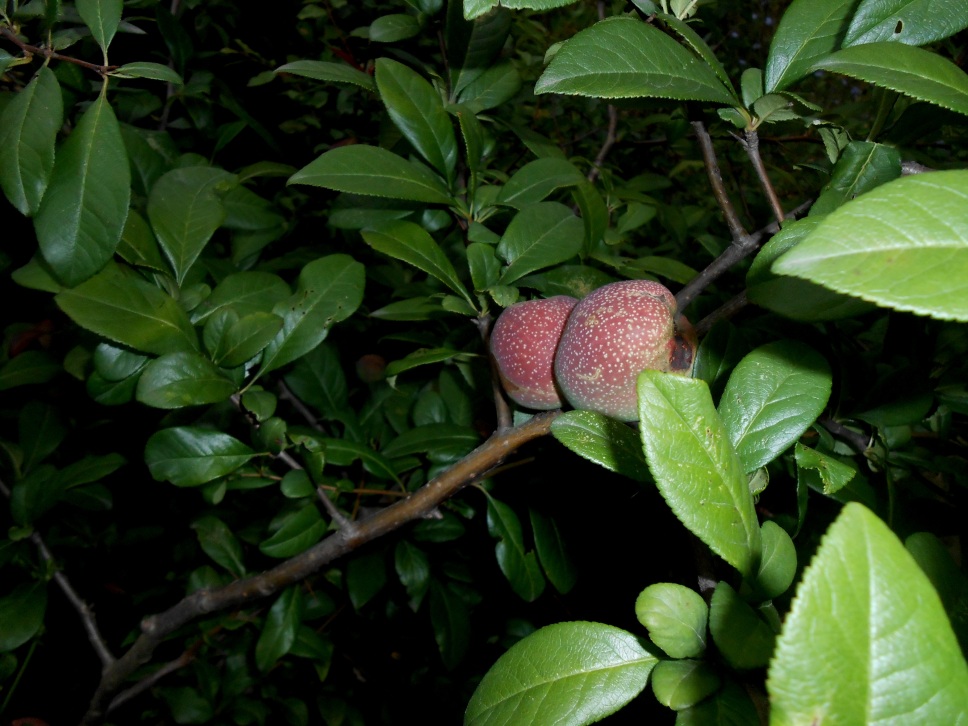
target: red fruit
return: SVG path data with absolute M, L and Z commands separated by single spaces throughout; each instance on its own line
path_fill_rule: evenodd
M 549 298 L 516 303 L 502 312 L 493 326 L 490 339 L 490 346 L 502 385 L 510 398 L 521 406 L 532 409 L 548 410 L 560 407 L 563 402 L 555 382 L 553 367 L 554 358 L 559 339 L 569 314 L 578 302 L 575 298 L 562 295 Z
M 696 344 L 695 334 L 687 320 L 677 313 L 676 299 L 666 287 L 654 281 L 631 280 L 608 284 L 595 290 L 575 306 L 560 339 L 554 365 L 557 382 L 569 403 L 577 409 L 596 411 L 624 421 L 638 420 L 636 381 L 641 370 L 651 369 L 687 375 L 691 372 Z

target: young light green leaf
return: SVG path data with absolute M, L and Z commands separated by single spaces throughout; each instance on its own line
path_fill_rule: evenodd
M 421 76 L 408 66 L 388 58 L 381 58 L 376 61 L 375 80 L 381 97 L 393 122 L 404 136 L 425 160 L 452 183 L 457 159 L 457 143 L 450 117 L 444 109 L 440 94 Z
M 901 43 L 880 42 L 846 48 L 825 56 L 813 63 L 809 70 L 826 70 L 862 80 L 962 114 L 968 114 L 968 75 L 953 62 L 931 51 Z
M 852 468 L 834 458 L 825 455 L 815 450 L 798 443 L 795 450 L 795 458 L 798 468 L 806 470 L 813 470 L 817 472 L 822 483 L 823 494 L 832 495 L 847 485 L 857 472 Z
M 116 117 L 104 95 L 100 95 L 83 114 L 69 137 L 58 151 L 50 181 L 34 219 L 35 229 L 42 254 L 58 278 L 69 286 L 74 286 L 100 271 L 114 254 L 124 226 L 129 204 L 131 179 L 127 156 Z
M 403 221 L 391 221 L 376 225 L 369 229 L 362 230 L 361 234 L 366 242 L 377 251 L 408 263 L 433 276 L 472 305 L 476 304 L 460 280 L 452 263 L 437 243 L 426 230 L 413 222 Z
M 508 264 L 498 284 L 507 285 L 536 270 L 563 262 L 576 255 L 580 251 L 584 237 L 584 228 L 580 219 L 566 206 L 557 202 L 541 202 L 526 207 L 517 213 L 508 225 L 496 249 L 497 254 Z
M 19 585 L 11 592 L 0 599 L 0 654 L 14 650 L 28 641 L 40 630 L 43 625 L 47 601 L 46 582 L 34 582 Z
M 530 517 L 537 554 L 543 569 L 549 580 L 558 592 L 564 594 L 570 591 L 576 583 L 578 575 L 574 564 L 568 554 L 564 540 L 554 519 L 545 516 L 533 509 L 530 509 Z
M 450 204 L 453 200 L 445 184 L 427 167 L 415 162 L 411 162 L 385 149 L 361 144 L 332 148 L 290 177 L 288 184 L 304 184 L 332 189 L 344 192 L 437 204 Z
M 147 207 L 148 219 L 175 273 L 177 281 L 181 284 L 185 276 L 212 236 L 225 220 L 226 212 L 220 200 L 220 195 L 236 182 L 234 175 L 216 167 L 197 166 L 174 169 L 166 173 L 154 184 L 149 195 Z
M 663 705 L 677 711 L 691 707 L 706 698 L 719 688 L 721 680 L 717 672 L 707 662 L 694 660 L 663 660 L 657 664 L 652 674 L 652 687 L 657 700 Z
M 771 93 L 783 90 L 808 74 L 814 62 L 838 49 L 846 32 L 857 0 L 794 0 L 784 12 L 771 43 L 765 69 L 765 92 Z
M 179 86 L 184 85 L 184 81 L 178 73 L 168 66 L 152 62 L 134 62 L 125 64 L 110 72 L 110 76 L 122 78 L 142 78 L 161 81 Z
M 275 69 L 274 73 L 287 73 L 331 83 L 347 83 L 356 85 L 370 91 L 376 91 L 376 85 L 372 76 L 362 71 L 345 64 L 311 60 L 298 60 L 283 65 Z
M 708 612 L 708 606 L 700 594 L 682 585 L 671 583 L 656 583 L 644 589 L 635 601 L 635 612 L 640 623 L 647 628 L 650 640 L 672 658 L 693 658 L 701 656 L 706 647 Z
M 293 361 L 311 350 L 324 340 L 330 327 L 352 315 L 362 302 L 365 279 L 364 266 L 347 255 L 333 254 L 310 262 L 300 272 L 296 291 L 292 297 L 276 304 L 272 312 L 284 320 L 283 328 L 264 350 L 261 373 L 276 369 Z
M 558 93 L 606 98 L 652 97 L 679 100 L 703 101 L 731 106 L 738 101 L 716 75 L 713 69 L 656 27 L 629 16 L 619 16 L 603 20 L 580 32 L 563 44 L 535 85 L 535 93 Z
M 744 472 L 749 473 L 770 462 L 795 443 L 825 409 L 832 387 L 832 378 L 829 366 L 825 359 L 806 345 L 795 341 L 780 341 L 759 347 L 742 359 L 730 376 L 720 402 L 719 412 L 733 446 L 737 452 Z
M 822 221 L 809 237 L 779 258 L 772 267 L 775 272 L 805 278 L 837 291 L 859 297 L 879 305 L 944 319 L 968 320 L 968 171 L 953 170 L 904 177 L 885 184 L 836 210 Z
M 510 9 L 529 9 L 543 11 L 561 7 L 576 2 L 576 0 L 463 0 L 464 17 L 469 21 L 487 13 L 498 6 Z
M 224 568 L 237 578 L 241 578 L 247 573 L 244 565 L 241 545 L 229 527 L 220 519 L 213 515 L 206 515 L 194 521 L 191 526 L 196 532 L 201 548 L 211 559 Z
M 862 0 L 855 11 L 843 42 L 844 47 L 883 41 L 891 41 L 920 46 L 946 38 L 968 27 L 968 6 L 960 0 Z
M 302 590 L 297 586 L 290 586 L 283 591 L 270 608 L 255 648 L 255 662 L 259 670 L 264 673 L 269 670 L 276 661 L 287 653 L 295 642 L 296 634 L 302 623 L 303 605 Z
M 309 503 L 284 519 L 282 526 L 267 539 L 259 544 L 259 550 L 267 556 L 279 559 L 285 559 L 300 553 L 317 543 L 328 530 L 329 524 L 320 515 L 315 504 Z
M 567 622 L 544 627 L 515 644 L 486 673 L 469 702 L 464 719 L 464 726 L 516 726 L 524 723 L 563 726 L 581 726 L 596 722 L 622 708 L 643 690 L 654 667 L 659 659 L 633 634 L 612 626 L 590 622 Z
M 57 294 L 54 301 L 70 318 L 83 327 L 116 342 L 144 352 L 159 355 L 171 352 L 198 350 L 197 335 L 186 314 L 176 301 L 161 290 L 138 276 L 127 274 L 119 265 L 109 264 L 104 270 L 80 285 Z
M 708 387 L 703 381 L 647 370 L 640 374 L 638 381 L 640 432 L 649 467 L 661 494 L 680 521 L 715 552 L 744 575 L 753 574 L 761 550 L 760 529 L 741 462 L 730 441 L 728 432 L 716 411 Z
M 90 30 L 93 37 L 107 57 L 107 50 L 116 32 L 121 21 L 123 6 L 123 0 L 75 0 L 75 7 L 84 22 Z
M 56 136 L 63 119 L 63 98 L 57 77 L 46 64 L 38 72 L 31 82 L 11 99 L 0 115 L 0 186 L 9 201 L 22 214 L 30 216 L 36 212 L 47 187 L 54 165 Z
M 833 723 L 870 724 L 963 724 L 968 722 L 965 696 L 968 692 L 968 668 L 939 599 L 930 582 L 888 527 L 861 504 L 849 503 L 829 528 L 803 577 L 780 636 L 767 683 L 771 706 L 771 722 L 780 725 L 810 723 L 820 719 Z
M 151 436 L 146 444 L 145 461 L 154 479 L 158 481 L 169 481 L 176 486 L 197 486 L 230 473 L 247 463 L 256 453 L 236 438 L 223 433 L 198 427 L 185 426 L 162 429 Z
M 773 521 L 765 521 L 761 529 L 763 547 L 758 571 L 756 575 L 756 588 L 764 600 L 771 600 L 786 592 L 792 583 L 797 571 L 797 555 L 795 546 L 789 534 L 781 527 Z
M 150 362 L 144 369 L 139 379 L 136 391 L 137 400 L 149 406 L 165 409 L 174 409 L 197 405 L 216 403 L 228 400 L 237 390 L 237 386 L 229 377 L 207 358 L 193 352 L 176 352 L 164 355 Z
M 517 515 L 511 507 L 488 496 L 487 527 L 492 537 L 499 540 L 496 546 L 496 553 L 499 566 L 515 592 L 526 601 L 532 602 L 540 596 L 546 585 L 534 551 L 525 551 L 521 524 Z
M 520 209 L 543 200 L 556 189 L 580 184 L 585 178 L 578 168 L 568 160 L 555 158 L 546 158 L 530 161 L 513 174 L 498 194 L 497 202 Z
M 738 670 L 747 670 L 766 666 L 774 650 L 776 635 L 768 623 L 758 615 L 750 605 L 743 601 L 733 588 L 726 581 L 720 581 L 717 585 L 710 603 L 709 627 L 711 636 L 719 652 L 730 666 Z
M 637 433 L 625 424 L 605 415 L 589 411 L 574 410 L 565 412 L 552 423 L 551 433 L 561 443 L 573 452 L 610 470 L 641 482 L 650 482 L 651 478 Z

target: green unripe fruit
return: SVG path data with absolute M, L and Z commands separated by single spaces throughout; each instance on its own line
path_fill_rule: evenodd
M 670 291 L 659 283 L 645 280 L 631 280 L 607 284 L 595 290 L 577 304 L 572 311 L 560 339 L 554 365 L 556 379 L 567 401 L 577 409 L 596 411 L 623 421 L 638 420 L 636 381 L 640 371 L 650 369 L 686 375 L 691 373 L 696 344 L 695 335 L 687 320 L 677 313 L 676 301 Z
M 490 339 L 490 347 L 502 385 L 510 398 L 525 408 L 547 410 L 561 407 L 563 402 L 554 378 L 553 363 L 558 342 L 569 314 L 578 301 L 570 296 L 556 296 L 549 298 L 516 303 L 502 312 L 493 326 Z

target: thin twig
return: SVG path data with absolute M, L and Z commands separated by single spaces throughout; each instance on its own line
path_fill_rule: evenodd
M 777 222 L 782 222 L 785 216 L 780 200 L 770 179 L 759 151 L 759 138 L 756 129 L 747 129 L 744 134 L 744 140 L 742 144 L 758 177 L 761 186 L 773 211 L 774 216 Z
M 119 66 L 113 65 L 103 65 L 95 64 L 69 56 L 63 55 L 49 48 L 44 48 L 26 43 L 8 28 L 0 28 L 0 34 L 19 47 L 22 51 L 34 55 L 38 55 L 48 59 L 52 59 L 70 63 L 96 72 L 103 77 L 107 75 L 110 71 L 116 70 Z
M 723 214 L 732 238 L 734 245 L 742 245 L 747 242 L 749 237 L 737 214 L 723 182 L 722 175 L 712 140 L 703 121 L 696 120 L 691 122 L 698 141 L 709 181 L 715 198 Z
M 597 155 L 587 176 L 588 181 L 593 182 L 597 179 L 600 174 L 606 158 L 609 152 L 616 142 L 617 138 L 618 114 L 617 108 L 610 103 L 607 107 L 609 120 L 605 139 Z
M 169 662 L 147 676 L 131 687 L 121 692 L 112 699 L 107 709 L 107 713 L 111 713 L 119 707 L 152 687 L 166 676 L 187 666 L 195 660 L 198 648 L 197 644 L 184 652 L 177 658 Z
M 318 498 L 325 508 L 333 521 L 335 521 L 341 530 L 351 529 L 355 526 L 354 522 L 347 518 L 343 514 L 335 504 L 329 497 L 325 490 L 321 487 L 317 487 L 317 492 Z
M 514 451 L 526 443 L 549 433 L 551 425 L 561 410 L 539 413 L 520 426 L 496 432 L 484 443 L 453 466 L 407 497 L 354 524 L 354 528 L 337 530 L 315 546 L 261 574 L 238 580 L 216 590 L 199 590 L 184 598 L 168 610 L 142 620 L 140 635 L 124 655 L 106 670 L 82 721 L 83 726 L 102 722 L 107 704 L 132 672 L 149 661 L 156 647 L 174 632 L 202 615 L 241 606 L 270 595 L 313 574 L 340 557 L 375 539 L 429 514 L 439 505 L 468 485 L 488 475 Z

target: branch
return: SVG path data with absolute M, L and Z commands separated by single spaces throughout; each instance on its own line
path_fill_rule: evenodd
M 777 222 L 786 218 L 778 196 L 769 177 L 759 151 L 759 138 L 756 129 L 745 130 L 743 145 L 760 182 Z
M 79 66 L 96 72 L 103 77 L 107 75 L 111 70 L 115 70 L 120 66 L 112 65 L 98 65 L 69 56 L 63 55 L 51 49 L 27 44 L 8 28 L 0 28 L 0 35 L 7 39 L 19 47 L 23 52 L 33 55 L 38 55 L 48 59 L 53 59 L 74 64 Z
M 594 182 L 601 173 L 601 169 L 609 152 L 616 142 L 617 138 L 618 114 L 617 108 L 610 103 L 607 107 L 609 120 L 605 139 L 597 155 L 587 176 L 588 182 Z
M 106 670 L 82 721 L 84 725 L 99 723 L 104 717 L 107 703 L 134 671 L 149 661 L 156 647 L 168 636 L 197 618 L 206 614 L 244 605 L 273 594 L 308 577 L 342 556 L 373 540 L 432 513 L 436 507 L 468 485 L 484 478 L 510 454 L 524 444 L 547 434 L 560 411 L 538 413 L 524 424 L 508 430 L 499 430 L 480 446 L 452 467 L 436 477 L 411 495 L 367 518 L 354 523 L 352 528 L 339 529 L 315 546 L 261 574 L 236 581 L 216 590 L 199 590 L 184 598 L 165 612 L 145 618 L 141 625 L 142 632 L 127 652 Z
M 707 174 L 714 196 L 724 216 L 732 238 L 734 245 L 743 245 L 748 241 L 749 236 L 739 219 L 734 206 L 725 188 L 712 140 L 703 121 L 697 120 L 691 122 L 699 144 Z
M 53 578 L 56 583 L 80 617 L 89 641 L 101 662 L 103 673 L 112 667 L 116 661 L 99 630 L 92 608 L 77 594 L 66 575 L 57 567 L 53 554 L 38 531 L 34 531 L 30 538 L 45 562 L 55 567 Z M 0 480 L 0 492 L 9 500 L 12 494 L 11 490 Z

